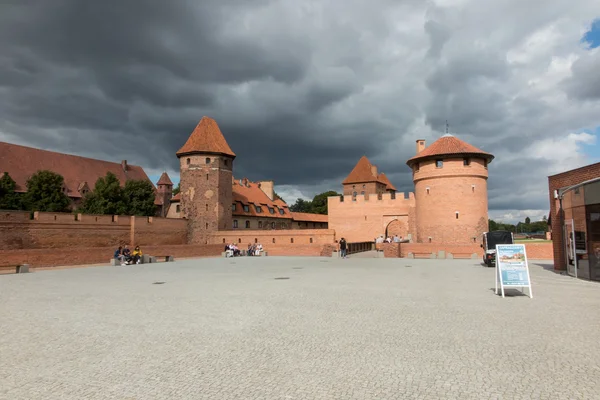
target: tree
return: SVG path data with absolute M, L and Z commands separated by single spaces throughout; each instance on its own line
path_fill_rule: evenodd
M 528 217 L 526 217 L 525 220 L 525 224 L 529 224 L 531 223 L 531 219 Z
M 544 215 L 542 220 L 545 222 L 547 222 L 547 218 L 546 215 Z
M 123 196 L 123 201 L 126 207 L 126 215 L 147 216 L 154 216 L 156 211 L 155 200 L 155 190 L 153 185 L 147 180 L 128 180 L 122 192 Z
M 341 195 L 334 191 L 328 191 L 315 195 L 312 201 L 308 201 L 301 199 L 297 199 L 295 204 L 289 207 L 290 211 L 295 212 L 300 212 L 320 214 L 328 214 L 327 203 L 327 198 L 333 196 L 339 196 Z
M 89 192 L 84 198 L 81 210 L 83 213 L 94 214 L 122 215 L 127 214 L 127 206 L 123 200 L 123 189 L 121 188 L 119 179 L 113 173 L 109 172 L 105 176 L 97 180 L 93 191 Z
M 6 171 L 0 179 L 0 209 L 9 210 L 17 210 L 21 209 L 21 200 L 19 194 L 15 193 L 16 183 L 9 175 Z
M 71 202 L 67 195 L 63 192 L 64 184 L 64 178 L 60 175 L 48 170 L 39 171 L 30 177 L 26 184 L 27 188 L 27 192 L 23 198 L 23 202 L 27 210 L 34 211 L 61 212 L 69 211 Z
M 279 200 L 284 201 L 278 194 L 274 191 L 274 200 Z
M 295 212 L 310 212 L 311 207 L 311 203 L 310 201 L 306 201 L 302 199 L 298 198 L 294 204 L 289 207 L 290 211 Z
M 174 197 L 176 194 L 180 193 L 180 184 L 179 182 L 175 188 L 174 188 L 172 193 Z

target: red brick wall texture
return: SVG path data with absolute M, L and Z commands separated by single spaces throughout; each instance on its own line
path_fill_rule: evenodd
M 424 243 L 383 243 L 381 247 L 384 253 L 385 258 L 396 258 L 400 257 L 404 258 L 408 257 L 409 253 L 413 254 L 414 258 L 431 258 L 431 254 L 434 253 L 438 257 L 440 251 L 444 251 L 444 255 L 447 259 L 450 252 L 454 258 L 470 258 L 473 253 L 478 254 L 478 259 L 483 257 L 483 251 L 479 245 L 440 245 Z M 553 252 L 552 243 L 544 242 L 546 243 L 525 243 L 528 260 L 553 260 Z

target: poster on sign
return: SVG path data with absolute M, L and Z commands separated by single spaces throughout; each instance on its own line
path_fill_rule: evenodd
M 529 297 L 532 298 L 532 291 L 525 246 L 524 244 L 504 244 L 496 246 L 496 287 L 495 291 L 497 295 L 499 286 L 503 299 L 505 296 L 505 288 L 528 288 Z

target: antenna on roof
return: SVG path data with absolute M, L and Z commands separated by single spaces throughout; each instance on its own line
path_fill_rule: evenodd
M 447 120 L 446 119 L 445 133 L 448 134 L 449 134 L 449 125 Z

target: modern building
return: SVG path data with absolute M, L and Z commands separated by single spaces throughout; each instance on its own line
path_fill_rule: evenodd
M 554 269 L 559 270 L 566 270 L 569 275 L 588 280 L 600 281 L 600 162 L 548 177 L 549 186 L 550 210 L 549 223 L 552 228 L 552 235 L 554 258 Z

